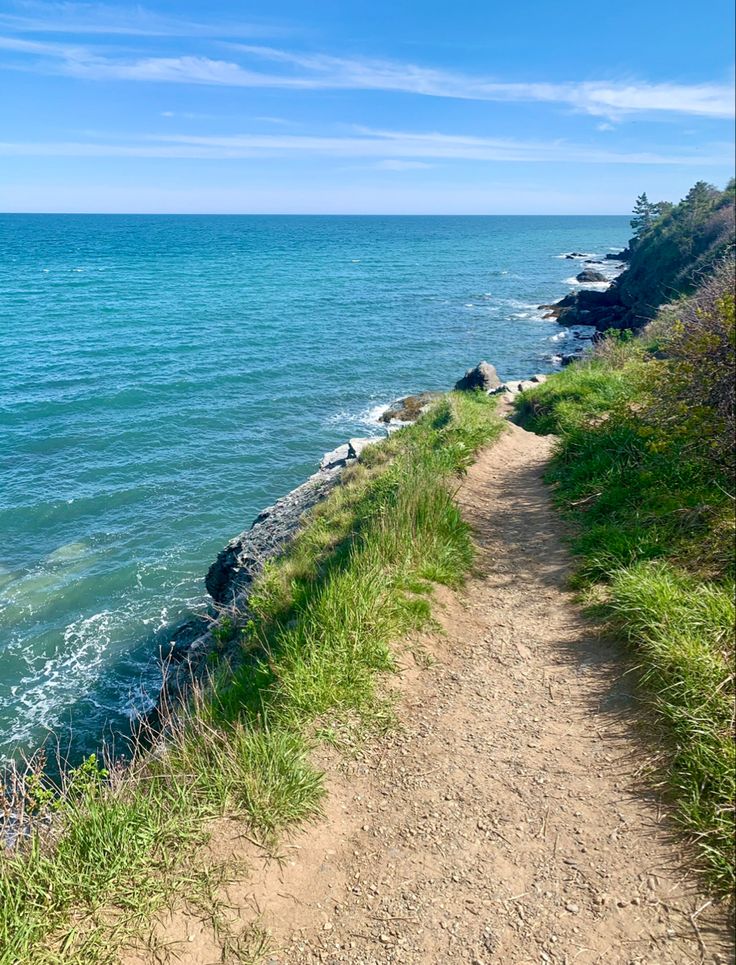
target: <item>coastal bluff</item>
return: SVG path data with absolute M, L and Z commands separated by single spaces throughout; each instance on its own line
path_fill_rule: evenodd
M 230 540 L 217 555 L 205 575 L 205 587 L 212 601 L 208 616 L 190 618 L 171 631 L 159 648 L 166 672 L 158 703 L 185 694 L 192 679 L 196 679 L 205 666 L 208 654 L 218 647 L 218 627 L 234 608 L 242 615 L 248 613 L 248 599 L 252 586 L 267 562 L 283 554 L 298 534 L 309 511 L 324 501 L 340 482 L 344 469 L 360 460 L 365 449 L 385 437 L 381 436 L 353 438 L 323 455 L 318 468 L 308 479 L 259 513 L 249 527 Z M 484 360 L 466 372 L 454 387 L 456 391 L 480 391 L 512 399 L 518 394 L 547 380 L 545 374 L 536 374 L 526 379 L 501 381 L 494 366 Z M 378 419 L 386 434 L 415 422 L 446 394 L 438 391 L 428 391 L 401 397 L 389 405 Z

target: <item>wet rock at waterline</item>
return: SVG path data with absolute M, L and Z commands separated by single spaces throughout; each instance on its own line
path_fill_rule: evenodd
M 590 268 L 586 268 L 576 275 L 576 281 L 583 283 L 604 283 L 609 280 L 600 272 Z

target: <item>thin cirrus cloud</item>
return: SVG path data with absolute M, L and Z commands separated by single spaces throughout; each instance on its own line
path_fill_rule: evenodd
M 202 55 L 115 57 L 84 46 L 6 36 L 0 38 L 0 48 L 22 55 L 37 56 L 34 68 L 97 81 L 112 80 L 252 88 L 270 88 L 292 90 L 368 90 L 487 102 L 532 102 L 563 105 L 575 111 L 618 121 L 637 114 L 681 114 L 712 118 L 731 118 L 734 114 L 733 85 L 722 83 L 683 84 L 636 81 L 504 82 L 457 72 L 383 60 L 342 58 L 321 54 L 303 54 L 269 47 L 229 43 L 227 48 L 249 61 L 246 65 L 232 59 L 217 59 Z M 272 68 L 264 70 L 253 65 L 253 61 L 270 63 Z
M 160 15 L 138 4 L 124 7 L 101 3 L 69 2 L 36 2 L 28 0 L 15 6 L 22 12 L 16 13 L 0 12 L 0 28 L 11 32 L 153 37 L 229 37 L 238 36 L 254 38 L 281 34 L 283 30 L 273 25 L 252 22 L 222 23 L 207 23 Z
M 441 134 L 436 132 L 416 134 L 402 131 L 358 129 L 353 136 L 333 136 L 266 134 L 252 134 L 231 136 L 163 135 L 146 135 L 126 143 L 120 141 L 0 142 L 0 155 L 9 156 L 159 158 L 190 158 L 214 160 L 227 160 L 258 157 L 288 157 L 294 154 L 304 157 L 354 159 L 371 159 L 380 168 L 389 171 L 414 170 L 438 161 L 513 162 L 579 162 L 608 164 L 663 165 L 721 164 L 730 156 L 728 146 L 715 144 L 710 155 L 703 152 L 693 155 L 661 154 L 654 152 L 618 152 L 558 141 L 541 142 Z

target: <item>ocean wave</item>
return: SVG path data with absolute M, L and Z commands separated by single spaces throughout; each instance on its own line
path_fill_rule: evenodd
M 526 320 L 545 321 L 544 317 L 542 312 L 537 310 L 533 311 L 511 313 L 510 318 L 517 320 Z

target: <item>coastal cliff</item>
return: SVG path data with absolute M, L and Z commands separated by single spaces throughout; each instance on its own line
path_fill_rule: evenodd
M 624 251 L 606 256 L 608 260 L 618 261 L 623 271 L 605 291 L 585 289 L 571 293 L 552 305 L 539 306 L 565 325 L 590 325 L 600 332 L 608 330 L 639 330 L 652 320 L 662 304 L 692 293 L 734 247 L 734 200 L 736 191 L 733 179 L 723 191 L 699 181 L 682 201 L 676 205 L 650 205 L 645 217 L 637 222 L 638 231 Z M 574 251 L 568 257 L 581 260 L 586 256 Z

